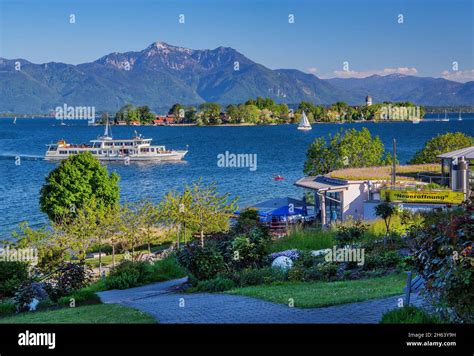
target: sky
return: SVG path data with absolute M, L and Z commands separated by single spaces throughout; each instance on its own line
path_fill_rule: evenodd
M 194 49 L 211 49 L 221 46 L 234 48 L 252 60 L 273 69 L 284 68 L 298 69 L 322 78 L 341 77 L 363 77 L 375 74 L 384 75 L 394 73 L 438 77 L 464 82 L 474 79 L 474 0 L 223 0 L 0 0 L 0 57 L 11 59 L 22 58 L 35 63 L 60 62 L 75 64 L 93 61 L 111 52 L 139 51 L 156 41 Z M 184 15 L 184 23 L 180 23 L 180 15 Z M 76 23 L 70 23 L 72 14 Z

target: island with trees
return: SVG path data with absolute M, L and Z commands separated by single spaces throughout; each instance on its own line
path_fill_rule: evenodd
M 199 126 L 216 125 L 260 125 L 293 124 L 299 122 L 303 111 L 304 111 L 310 123 L 336 123 L 366 121 L 396 121 L 422 119 L 425 112 L 424 107 L 419 107 L 411 102 L 387 102 L 358 106 L 351 106 L 344 102 L 338 102 L 331 105 L 316 105 L 310 102 L 303 101 L 298 104 L 292 105 L 276 102 L 270 98 L 257 97 L 256 99 L 250 99 L 243 103 L 224 106 L 218 103 L 207 102 L 196 106 L 176 103 L 164 114 L 154 114 L 147 105 L 136 107 L 130 104 L 123 106 L 113 117 L 113 123 L 125 125 L 195 125 Z M 109 114 L 103 113 L 102 122 Z

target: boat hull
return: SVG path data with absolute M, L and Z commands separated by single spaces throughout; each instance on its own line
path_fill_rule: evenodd
M 310 127 L 300 127 L 296 128 L 299 130 L 308 131 L 313 129 Z
M 172 151 L 172 152 L 164 154 L 137 156 L 139 155 L 123 156 L 116 156 L 92 155 L 101 161 L 148 161 L 161 162 L 178 161 L 182 160 L 188 151 Z M 65 159 L 73 155 L 46 155 L 44 159 L 50 161 L 59 161 Z

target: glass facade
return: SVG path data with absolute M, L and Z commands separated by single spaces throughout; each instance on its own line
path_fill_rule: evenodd
M 337 221 L 342 221 L 342 210 L 340 200 L 341 202 L 341 193 L 339 192 L 327 192 L 326 195 L 325 203 L 326 207 L 326 218 L 328 223 L 334 222 Z M 334 201 L 337 200 L 338 202 Z

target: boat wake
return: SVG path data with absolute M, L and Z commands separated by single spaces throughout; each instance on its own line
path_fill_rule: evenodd
M 14 160 L 18 158 L 19 157 L 24 160 L 43 160 L 44 158 L 43 156 L 37 155 L 20 154 L 8 153 L 0 153 L 0 160 Z

